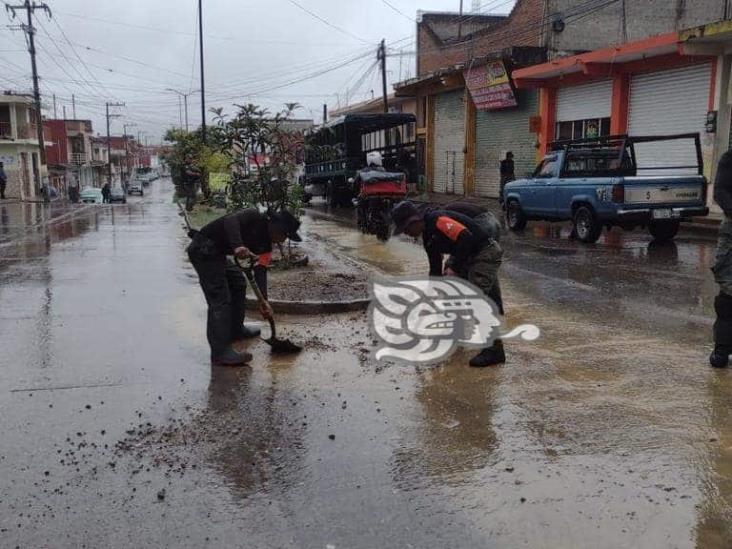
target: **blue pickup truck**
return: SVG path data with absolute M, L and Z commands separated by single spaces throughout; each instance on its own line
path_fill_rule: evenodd
M 654 240 L 665 241 L 675 238 L 682 218 L 708 215 L 706 204 L 707 181 L 703 174 L 703 157 L 698 133 L 668 136 L 642 137 L 617 136 L 556 142 L 531 176 L 507 184 L 504 191 L 507 226 L 514 231 L 524 230 L 528 220 L 573 221 L 573 234 L 582 242 L 593 243 L 598 240 L 604 227 L 619 226 L 628 230 L 639 226 L 647 227 Z M 652 158 L 668 158 L 667 165 L 660 166 L 657 160 L 650 166 L 638 166 L 637 151 Z

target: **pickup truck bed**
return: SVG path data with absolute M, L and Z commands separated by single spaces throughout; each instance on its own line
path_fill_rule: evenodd
M 599 237 L 603 227 L 620 226 L 628 230 L 638 226 L 646 226 L 656 240 L 672 239 L 678 231 L 680 220 L 694 216 L 707 216 L 706 197 L 707 183 L 700 166 L 671 168 L 668 175 L 637 175 L 642 169 L 636 167 L 631 137 L 621 136 L 597 141 L 597 145 L 581 141 L 574 148 L 571 143 L 548 154 L 531 177 L 509 183 L 505 189 L 507 221 L 511 230 L 522 230 L 528 220 L 539 219 L 554 221 L 573 220 L 576 237 L 585 242 L 595 242 Z M 698 145 L 698 135 L 673 136 L 677 139 L 694 137 Z

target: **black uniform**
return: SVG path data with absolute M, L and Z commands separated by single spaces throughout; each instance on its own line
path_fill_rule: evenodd
M 212 358 L 217 358 L 230 347 L 232 341 L 240 338 L 244 319 L 246 298 L 246 279 L 236 265 L 226 257 L 242 246 L 246 247 L 252 252 L 260 256 L 260 260 L 254 270 L 255 279 L 263 294 L 267 296 L 267 279 L 266 268 L 271 258 L 272 244 L 269 232 L 269 222 L 267 216 L 254 209 L 246 209 L 222 217 L 211 222 L 193 235 L 193 240 L 187 250 L 190 259 L 199 276 L 200 283 L 208 304 L 207 336 L 211 349 Z
M 714 185 L 714 199 L 724 212 L 725 219 L 721 225 L 715 263 L 713 270 L 716 281 L 720 287 L 720 291 L 715 300 L 715 310 L 717 317 L 714 327 L 714 337 L 716 345 L 726 348 L 725 351 L 732 352 L 732 151 L 728 151 L 721 156 Z
M 427 205 L 427 213 L 442 211 L 449 215 L 458 214 L 469 218 L 481 228 L 481 238 L 487 238 L 494 241 L 494 249 L 501 252 L 494 255 L 499 262 L 502 258 L 502 251 L 499 244 L 501 229 L 500 224 L 493 214 L 483 207 L 469 202 L 456 201 L 442 206 Z M 430 265 L 430 276 L 440 276 L 443 271 L 443 253 L 434 247 L 428 250 L 425 240 L 425 246 Z M 495 302 L 502 315 L 504 312 L 501 288 L 497 276 L 497 267 L 496 276 L 487 295 Z M 454 257 L 450 257 L 447 264 L 463 278 L 468 278 L 467 273 L 459 264 Z M 439 275 L 433 274 L 439 272 Z
M 513 158 L 506 158 L 500 162 L 500 185 L 499 200 L 502 205 L 504 201 L 504 188 L 507 183 L 515 180 L 515 166 Z
M 0 167 L 0 199 L 5 199 L 5 193 L 7 181 L 7 177 L 2 167 Z

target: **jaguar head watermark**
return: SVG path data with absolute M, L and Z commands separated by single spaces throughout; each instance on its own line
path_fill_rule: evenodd
M 498 306 L 479 289 L 468 281 L 453 277 L 435 278 L 413 278 L 391 280 L 373 280 L 370 285 L 371 304 L 369 309 L 371 330 L 378 338 L 380 344 L 375 354 L 376 360 L 391 360 L 409 363 L 431 364 L 446 360 L 458 347 L 473 348 L 483 348 L 492 344 L 495 339 L 521 336 L 526 341 L 533 341 L 539 337 L 540 331 L 535 325 L 522 325 L 505 334 Z

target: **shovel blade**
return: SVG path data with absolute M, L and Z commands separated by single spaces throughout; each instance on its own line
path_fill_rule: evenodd
M 271 346 L 272 352 L 278 354 L 291 354 L 298 353 L 302 351 L 302 347 L 294 343 L 289 340 L 278 339 L 274 338 L 271 338 L 264 340 L 264 341 Z

